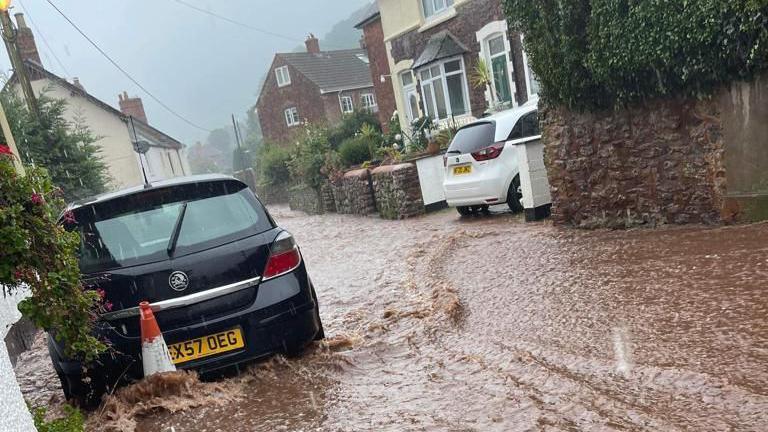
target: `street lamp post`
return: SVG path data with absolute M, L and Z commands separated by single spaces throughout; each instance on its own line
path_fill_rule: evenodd
M 17 78 L 21 86 L 23 94 L 29 110 L 33 116 L 38 117 L 39 112 L 36 98 L 33 90 L 17 44 L 17 32 L 11 19 L 8 10 L 10 6 L 11 0 L 0 0 L 0 25 L 8 54 Z

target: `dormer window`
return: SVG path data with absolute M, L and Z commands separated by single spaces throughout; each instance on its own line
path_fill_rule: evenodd
M 421 0 L 422 2 L 424 17 L 425 19 L 429 19 L 446 11 L 453 6 L 455 0 Z
M 291 84 L 291 81 L 288 66 L 283 66 L 275 69 L 275 73 L 277 81 L 278 87 L 283 87 Z

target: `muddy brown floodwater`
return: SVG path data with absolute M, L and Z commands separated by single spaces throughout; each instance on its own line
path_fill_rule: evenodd
M 462 220 L 451 210 L 397 222 L 340 215 L 308 216 L 275 207 L 276 219 L 297 237 L 318 292 L 328 342 L 314 345 L 299 359 L 276 358 L 249 367 L 237 376 L 201 383 L 193 377 L 180 377 L 181 382 L 160 386 L 159 394 L 168 393 L 167 399 L 152 399 L 152 392 L 116 397 L 90 417 L 91 430 L 196 431 L 768 431 L 768 224 L 715 228 L 689 227 L 652 230 L 582 232 L 555 228 L 546 223 L 528 224 L 508 213 Z M 46 393 L 44 377 L 25 378 L 40 362 L 40 355 L 28 354 L 16 370 L 29 397 Z

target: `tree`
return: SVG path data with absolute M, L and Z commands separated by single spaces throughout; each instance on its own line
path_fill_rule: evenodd
M 103 193 L 109 180 L 106 166 L 99 154 L 99 148 L 94 144 L 98 139 L 84 123 L 82 117 L 77 117 L 73 123 L 63 118 L 67 103 L 63 100 L 55 100 L 43 96 L 39 98 L 40 116 L 39 120 L 30 114 L 23 102 L 13 92 L 3 92 L 0 96 L 2 102 L 23 161 L 27 164 L 45 167 L 55 185 L 63 190 L 63 198 L 67 201 L 72 201 Z

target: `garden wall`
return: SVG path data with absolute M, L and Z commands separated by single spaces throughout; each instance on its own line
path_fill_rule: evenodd
M 372 182 L 377 208 L 382 218 L 389 219 L 402 219 L 415 216 L 424 213 L 425 209 L 420 186 L 418 172 L 415 164 L 410 163 L 382 166 L 375 169 L 371 172 Z
M 309 214 L 321 214 L 325 212 L 322 198 L 320 193 L 308 185 L 302 183 L 294 186 L 289 189 L 289 205 L 292 210 L 299 210 Z
M 581 113 L 559 108 L 545 110 L 542 122 L 546 162 L 553 200 L 552 215 L 555 223 L 589 227 L 623 227 L 641 224 L 684 223 L 720 223 L 725 193 L 724 143 L 720 107 L 716 100 L 658 99 L 641 105 L 613 111 Z
M 342 178 L 334 182 L 331 187 L 337 213 L 346 214 L 368 215 L 376 212 L 376 206 L 372 189 L 370 170 L 366 169 L 360 169 L 346 172 Z

